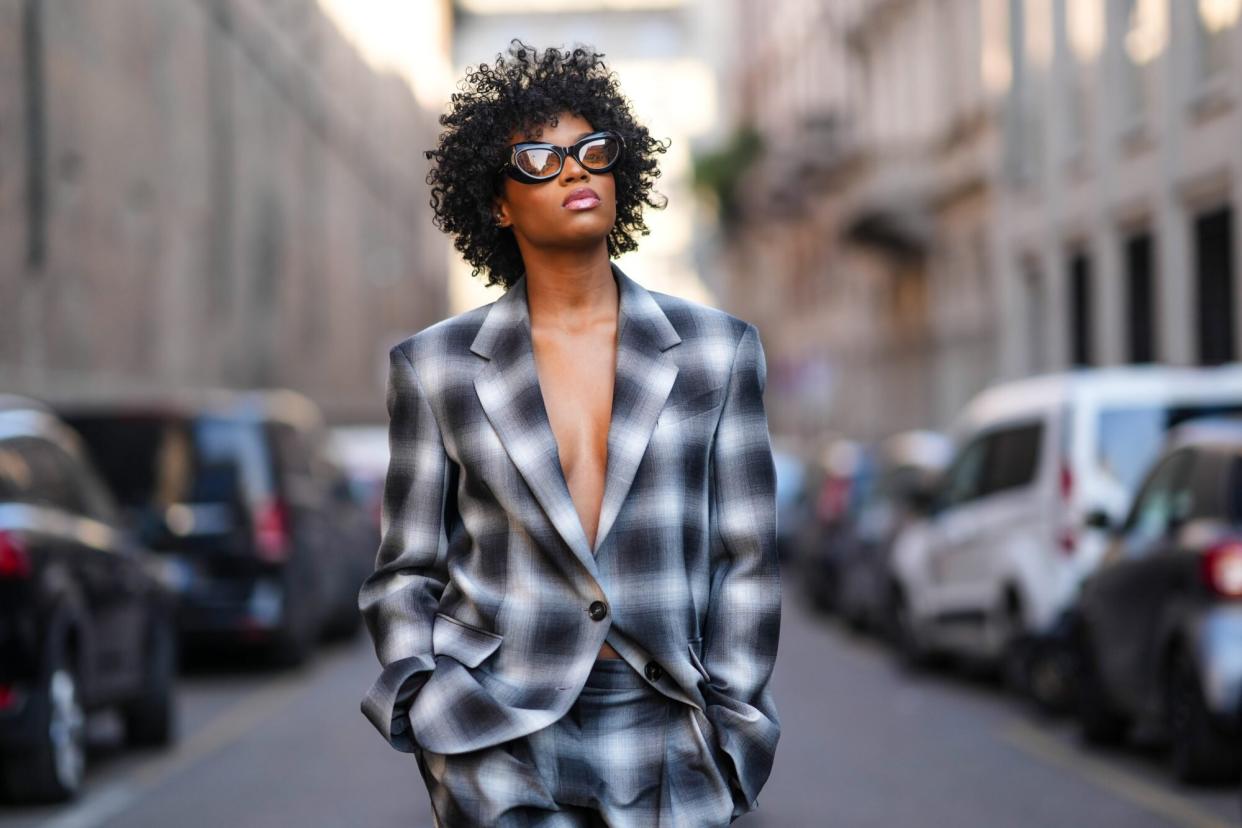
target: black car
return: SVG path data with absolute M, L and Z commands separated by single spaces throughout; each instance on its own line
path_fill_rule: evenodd
M 97 400 L 60 405 L 60 414 L 83 435 L 91 454 L 145 544 L 162 555 L 178 593 L 178 626 L 186 644 L 248 643 L 264 649 L 280 664 L 296 665 L 308 658 L 323 635 L 358 630 L 357 591 L 372 562 L 378 541 L 363 530 L 343 475 L 328 459 L 327 434 L 319 408 L 303 395 L 287 390 L 237 392 L 205 389 L 145 400 Z
M 894 435 L 881 442 L 875 451 L 876 465 L 872 483 L 861 491 L 857 517 L 844 525 L 839 543 L 836 607 L 841 617 L 856 629 L 868 629 L 886 637 L 893 637 L 895 624 L 894 581 L 890 568 L 892 548 L 900 531 L 920 515 L 948 461 L 952 449 L 947 438 L 931 431 L 909 431 Z
M 13 395 L 0 395 L 0 786 L 9 800 L 52 801 L 74 797 L 80 789 L 85 765 L 85 716 L 98 708 L 118 708 L 131 744 L 164 745 L 173 738 L 175 727 L 174 681 L 177 657 L 172 595 L 158 578 L 158 559 L 148 554 L 120 524 L 115 503 L 86 458 L 78 437 L 42 403 Z
M 1242 422 L 1205 422 L 1178 427 L 1144 480 L 1124 524 L 1118 528 L 1100 569 L 1085 581 L 1074 611 L 1074 631 L 1079 650 L 1078 709 L 1083 736 L 1095 743 L 1120 743 L 1135 722 L 1147 721 L 1165 729 L 1171 740 L 1174 769 L 1181 781 L 1236 780 L 1242 755 L 1242 524 Z

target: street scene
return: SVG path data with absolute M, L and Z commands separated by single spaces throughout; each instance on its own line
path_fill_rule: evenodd
M 1096 750 L 1081 745 L 1068 722 L 1049 720 L 998 690 L 994 680 L 949 672 L 908 677 L 884 647 L 825 620 L 793 596 L 786 602 L 774 694 L 789 728 L 759 810 L 736 821 L 739 826 L 1013 825 L 1188 826 L 1232 826 L 1242 821 L 1242 800 L 1235 789 L 1184 789 L 1168 777 L 1160 747 L 1150 742 L 1122 750 Z M 434 823 L 412 756 L 397 754 L 362 728 L 352 699 L 363 691 L 374 656 L 363 638 L 327 648 L 304 670 L 273 675 L 254 662 L 243 666 L 206 658 L 179 681 L 183 735 L 171 751 L 126 751 L 116 722 L 103 717 L 91 724 L 90 773 L 78 804 L 7 809 L 0 813 L 4 828 L 162 826 L 402 825 L 429 828 Z
M 410 743 L 525 720 L 474 693 L 409 701 L 419 673 L 523 700 L 562 686 L 565 647 L 580 644 L 558 585 L 587 600 L 584 628 L 618 619 L 606 649 L 668 695 L 716 700 L 737 725 L 721 752 L 763 776 L 764 698 L 727 698 L 780 631 L 769 687 L 780 721 L 779 746 L 754 808 L 733 824 L 770 827 L 1242 826 L 1242 0 L 116 0 L 0 0 L 0 447 L 0 828 L 439 826 Z M 602 350 L 571 339 L 558 360 L 513 349 L 549 336 L 500 270 L 552 273 L 532 251 L 570 249 L 557 232 L 589 234 L 605 200 L 617 209 L 591 242 L 638 322 L 618 327 L 613 429 L 595 435 Z M 531 45 L 564 49 L 538 76 L 564 94 L 554 141 L 500 127 L 496 140 L 477 140 L 493 114 L 540 99 L 513 76 Z M 576 79 L 594 49 L 627 105 L 606 113 L 604 78 Z M 605 557 L 582 507 L 595 457 Z M 492 328 L 451 327 L 490 303 Z M 711 484 L 675 487 L 711 459 Z M 654 619 L 652 641 L 630 638 L 638 617 Z

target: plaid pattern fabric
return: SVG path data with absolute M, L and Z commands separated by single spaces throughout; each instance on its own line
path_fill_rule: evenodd
M 769 686 L 779 638 L 781 589 L 776 550 L 775 472 L 763 399 L 767 363 L 756 327 L 725 312 L 641 287 L 613 265 L 620 296 L 617 357 L 605 485 L 595 547 L 591 549 L 568 490 L 539 386 L 532 345 L 524 276 L 496 301 L 432 325 L 391 348 L 387 397 L 391 453 L 382 506 L 382 536 L 374 571 L 362 585 L 358 600 L 383 670 L 361 703 L 364 714 L 397 750 L 454 754 L 495 745 L 542 729 L 564 716 L 579 694 L 605 640 L 659 692 L 700 711 L 724 762 L 737 816 L 753 808 L 771 767 L 781 728 Z
M 601 659 L 588 675 L 584 688 L 566 715 L 539 731 L 498 745 L 460 754 L 420 753 L 420 770 L 429 791 L 436 827 L 479 826 L 494 828 L 705 828 L 729 824 L 733 805 L 728 786 L 704 734 L 698 710 L 659 693 L 623 659 Z

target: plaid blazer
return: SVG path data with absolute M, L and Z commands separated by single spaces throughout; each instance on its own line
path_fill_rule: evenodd
M 463 753 L 528 734 L 559 719 L 575 701 L 605 640 L 662 693 L 702 711 L 706 741 L 719 751 L 714 759 L 733 788 L 737 815 L 752 808 L 770 772 L 781 728 L 769 686 L 779 639 L 781 588 L 776 548 L 775 473 L 763 397 L 767 365 L 756 326 L 718 309 L 645 289 L 612 265 L 619 292 L 618 348 L 604 492 L 594 548 L 590 546 L 569 492 L 537 379 L 524 276 L 495 301 L 432 325 L 391 347 L 387 394 L 391 456 L 383 495 L 381 540 L 374 571 L 363 583 L 358 600 L 383 670 L 362 702 L 362 711 L 395 749 Z

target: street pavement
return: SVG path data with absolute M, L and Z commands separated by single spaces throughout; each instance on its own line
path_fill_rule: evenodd
M 781 641 L 774 688 L 784 730 L 773 773 L 755 811 L 734 823 L 739 828 L 942 826 L 947 828 L 1048 826 L 1225 828 L 1242 824 L 1242 797 L 1236 786 L 1210 789 L 1183 788 L 1171 780 L 1162 751 L 1151 745 L 1104 753 L 1080 747 L 1070 722 L 1045 719 L 987 681 L 950 672 L 912 676 L 899 669 L 883 647 L 805 609 L 788 575 Z M 106 715 L 91 721 L 92 747 L 86 790 L 79 803 L 56 808 L 0 808 L 0 828 L 275 828 L 325 826 L 433 826 L 426 792 L 412 757 L 392 751 L 359 713 L 358 702 L 378 669 L 368 641 L 364 636 L 326 649 L 302 671 L 276 672 L 218 657 L 199 664 L 181 678 L 182 738 L 173 750 L 137 752 L 120 748 L 118 722 Z

